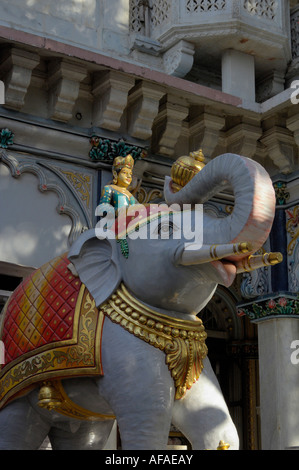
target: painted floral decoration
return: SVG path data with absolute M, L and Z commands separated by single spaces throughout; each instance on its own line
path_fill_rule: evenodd
M 7 148 L 8 146 L 13 144 L 14 135 L 12 131 L 11 131 L 7 128 L 3 128 L 0 132 L 0 147 L 3 148 Z

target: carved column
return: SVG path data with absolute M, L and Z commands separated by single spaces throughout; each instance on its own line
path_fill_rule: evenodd
M 24 105 L 26 94 L 31 81 L 32 71 L 39 63 L 40 61 L 39 55 L 16 48 L 12 48 L 3 54 L 3 59 L 0 65 L 0 79 L 4 81 L 5 85 L 5 107 L 12 108 L 12 109 L 21 110 Z
M 98 127 L 102 127 L 114 131 L 118 130 L 121 125 L 121 119 L 127 104 L 129 90 L 134 86 L 135 82 L 134 78 L 114 71 L 108 71 L 95 77 L 92 92 L 94 96 L 93 118 L 94 124 Z
M 260 395 L 261 438 L 263 450 L 283 450 L 289 447 L 299 446 L 299 390 L 298 386 L 299 366 L 299 283 L 294 281 L 298 271 L 299 255 L 298 243 L 299 235 L 299 206 L 295 205 L 294 192 L 290 190 L 296 184 L 292 178 L 289 190 L 286 175 L 283 180 L 275 182 L 277 206 L 275 217 L 269 241 L 270 245 L 270 251 L 280 251 L 283 255 L 283 262 L 276 266 L 271 268 L 271 290 L 266 294 L 238 306 L 238 316 L 246 315 L 253 323 L 257 324 L 258 332 Z M 293 361 L 294 351 L 294 346 L 298 350 Z
M 164 102 L 160 106 L 159 112 L 154 122 L 153 133 L 153 152 L 170 157 L 174 155 L 176 146 L 182 130 L 182 124 L 188 115 L 189 111 L 188 105 L 184 100 L 172 95 L 168 95 Z
M 73 109 L 79 94 L 80 82 L 86 77 L 87 73 L 85 68 L 62 60 L 63 61 L 55 61 L 51 64 L 49 69 L 50 71 L 48 80 L 49 94 L 49 117 L 52 119 L 64 122 L 68 122 L 73 116 Z

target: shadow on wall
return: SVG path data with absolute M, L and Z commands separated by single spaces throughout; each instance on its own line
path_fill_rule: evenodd
M 24 174 L 18 179 L 12 178 L 9 169 L 4 165 L 0 165 L 0 176 L 1 180 L 0 191 L 0 216 L 1 220 L 0 231 L 0 261 L 35 267 L 38 267 L 52 258 L 69 249 L 68 237 L 73 224 L 67 215 L 57 213 L 58 199 L 56 194 L 50 191 L 42 194 L 38 189 L 36 176 L 28 173 Z

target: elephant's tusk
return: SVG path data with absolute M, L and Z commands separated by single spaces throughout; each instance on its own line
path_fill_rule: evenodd
M 262 255 L 250 256 L 240 261 L 236 264 L 237 268 L 237 274 L 240 273 L 249 272 L 262 267 L 267 266 L 272 266 L 277 264 L 283 261 L 283 255 L 279 252 L 274 252 L 272 253 L 266 253 Z
M 194 243 L 186 246 L 186 247 L 182 254 L 180 264 L 185 265 L 194 265 L 201 264 L 213 261 L 220 260 L 229 256 L 236 256 L 243 255 L 252 251 L 252 245 L 247 242 L 238 242 L 240 243 L 217 245 L 204 245 L 200 246 Z

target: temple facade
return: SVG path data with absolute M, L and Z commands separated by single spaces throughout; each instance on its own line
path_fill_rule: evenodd
M 299 3 L 292 0 L 67 0 L 63 2 L 8 0 L 0 0 L 0 301 L 1 307 L 21 280 L 42 264 L 67 250 L 82 232 L 94 226 L 97 222 L 96 209 L 103 186 L 111 181 L 111 168 L 114 157 L 131 153 L 135 160 L 134 175 L 135 196 L 140 203 L 163 201 L 164 178 L 178 157 L 201 148 L 207 162 L 228 151 L 259 161 L 270 174 L 276 192 L 276 215 L 270 236 L 261 251 L 280 251 L 284 258 L 281 264 L 238 276 L 230 288 L 219 287 L 210 303 L 200 314 L 208 334 L 209 355 L 239 433 L 242 450 L 299 448 L 299 105 Z M 228 191 L 217 195 L 205 205 L 205 211 L 223 218 L 233 210 L 234 196 Z M 175 429 L 169 439 L 185 439 Z

